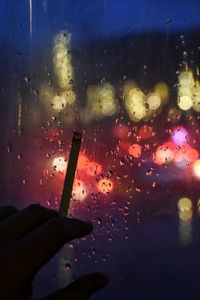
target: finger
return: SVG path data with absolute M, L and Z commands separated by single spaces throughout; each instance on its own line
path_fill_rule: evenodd
M 79 300 L 85 300 L 89 298 L 92 294 L 106 286 L 108 282 L 108 278 L 103 274 L 99 273 L 92 273 L 94 274 L 89 274 L 82 277 L 78 279 L 65 288 L 58 291 L 44 298 L 43 300 L 66 300 L 66 299 L 70 300 L 74 299 Z
M 6 242 L 12 240 L 19 239 L 21 238 L 46 221 L 53 217 L 57 216 L 57 212 L 45 208 L 39 205 L 35 204 L 34 204 L 12 215 L 8 218 L 3 221 L 0 225 L 0 243 Z
M 67 242 L 72 240 L 83 236 L 90 233 L 93 228 L 91 224 L 87 222 L 81 221 L 76 219 L 62 218 L 53 218 L 44 224 L 37 228 L 27 236 L 20 240 L 18 244 L 18 253 L 22 267 L 27 276 L 34 276 L 37 271 Z
M 0 207 L 0 222 L 4 220 L 14 214 L 18 211 L 15 207 L 9 206 L 3 206 L 5 207 Z

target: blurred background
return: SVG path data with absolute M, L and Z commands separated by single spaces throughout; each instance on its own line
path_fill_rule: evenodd
M 0 187 L 1 205 L 9 204 L 22 208 L 32 203 L 39 203 L 49 208 L 58 209 L 69 153 L 73 130 L 82 132 L 83 138 L 71 202 L 70 216 L 88 220 L 94 223 L 94 232 L 91 236 L 67 245 L 38 275 L 35 282 L 35 296 L 41 296 L 63 286 L 81 274 L 95 270 L 108 273 L 110 280 L 110 286 L 92 299 L 134 299 L 145 299 L 144 291 L 137 294 L 132 288 L 132 281 L 137 282 L 137 271 L 142 274 L 145 268 L 153 269 L 147 258 L 153 238 L 161 243 L 156 246 L 160 258 L 166 246 L 189 249 L 199 237 L 194 228 L 199 216 L 200 144 L 200 70 L 200 2 L 196 0 L 138 0 L 134 1 L 128 0 L 74 0 L 0 0 L 0 7 L 0 68 L 0 87 L 1 107 L 0 112 L 1 164 Z M 136 263 L 141 250 L 148 249 L 144 256 L 148 263 Z M 198 274 L 198 266 L 188 259 L 186 263 L 194 274 Z M 171 218 L 162 228 L 161 220 L 164 215 Z M 177 295 L 170 295 L 171 299 L 178 299 Z

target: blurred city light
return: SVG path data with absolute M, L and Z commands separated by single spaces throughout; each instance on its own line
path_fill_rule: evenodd
M 129 154 L 136 158 L 139 158 L 141 155 L 142 147 L 138 144 L 134 144 L 130 146 L 128 150 Z
M 99 191 L 104 194 L 109 194 L 113 189 L 113 183 L 111 179 L 103 178 L 105 179 L 101 179 L 98 183 L 97 186 Z
M 195 161 L 193 165 L 193 171 L 194 175 L 196 178 L 200 178 L 200 159 L 199 159 Z
M 53 170 L 54 168 L 57 172 L 61 172 L 61 173 L 66 171 L 67 165 L 67 163 L 64 157 L 58 157 L 54 158 L 53 162 L 52 166 L 53 164 Z
M 172 130 L 171 138 L 173 142 L 177 145 L 181 145 L 186 144 L 189 138 L 189 136 L 188 132 L 184 127 L 178 126 L 176 127 Z
M 110 84 L 109 83 L 105 83 L 101 85 L 92 85 L 88 87 L 87 92 L 87 104 L 90 111 L 90 112 L 94 117 L 99 118 L 106 116 L 110 116 L 114 114 L 115 113 L 117 109 L 117 105 L 115 97 L 115 91 L 114 87 Z

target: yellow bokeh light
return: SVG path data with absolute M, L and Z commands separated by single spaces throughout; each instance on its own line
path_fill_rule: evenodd
M 146 96 L 145 95 L 139 88 L 134 88 L 130 90 L 127 96 L 126 98 L 125 96 L 125 107 L 129 115 L 130 119 L 136 122 L 140 121 L 141 120 L 145 117 L 147 113 L 147 109 L 145 105 Z
M 184 197 L 180 199 L 179 198 L 178 205 L 178 211 L 180 220 L 186 222 L 192 219 L 193 214 L 192 209 L 192 202 L 189 198 L 185 197 Z
M 66 105 L 68 106 L 74 103 L 76 99 L 76 95 L 74 91 L 73 90 L 69 90 L 62 93 L 64 94 L 61 94 L 65 97 L 66 101 Z
M 133 81 L 131 80 L 127 80 L 129 81 L 126 81 L 123 87 L 123 95 L 125 99 L 129 94 L 129 92 L 133 89 L 137 88 L 137 84 Z
M 76 97 L 75 93 L 71 90 L 67 91 L 62 93 L 62 94 L 54 96 L 52 100 L 52 105 L 53 109 L 60 111 L 61 110 L 65 107 L 70 105 L 73 104 L 76 99 Z
M 186 111 L 187 110 L 191 109 L 193 105 L 192 95 L 192 91 L 194 87 L 195 83 L 193 75 L 194 74 L 190 71 L 184 71 L 180 73 L 179 78 L 178 98 L 178 104 L 179 108 Z
M 109 83 L 105 83 L 101 85 L 97 85 L 89 86 L 87 90 L 87 100 L 89 109 L 92 114 L 96 117 L 110 116 L 114 114 L 117 110 L 117 106 L 115 96 L 115 90 L 112 85 L 109 84 Z
M 200 83 L 198 82 L 196 82 L 196 84 L 192 91 L 193 109 L 196 110 L 194 111 L 200 112 Z
M 181 89 L 182 88 L 186 87 L 190 87 L 194 86 L 195 82 L 194 80 L 193 73 L 189 70 L 185 71 L 182 71 L 178 77 L 179 77 L 179 81 Z
M 187 211 L 181 211 L 179 212 L 179 216 L 180 220 L 184 221 L 185 222 L 186 222 L 192 219 L 193 214 L 192 210 L 187 210 L 189 211 L 185 210 Z
M 52 106 L 55 110 L 59 110 L 63 109 L 66 105 L 66 100 L 64 96 L 60 95 L 55 95 L 57 96 L 53 97 L 52 102 Z
M 168 101 L 169 93 L 169 89 L 166 83 L 164 82 L 160 82 L 156 84 L 155 87 L 155 94 L 160 98 L 163 103 L 166 103 Z
M 191 109 L 191 108 L 193 104 L 191 97 L 186 95 L 182 95 L 184 96 L 180 96 L 178 101 L 178 105 L 180 109 L 184 110 L 188 110 Z
M 199 159 L 195 161 L 193 165 L 193 171 L 194 175 L 198 178 L 200 178 L 200 159 Z
M 161 104 L 161 100 L 159 96 L 154 93 L 150 94 L 147 98 L 147 104 L 149 109 L 151 110 L 155 110 L 159 108 Z
M 70 48 L 71 38 L 71 34 L 70 34 L 66 32 L 61 32 L 55 37 L 54 42 L 53 56 L 54 68 L 55 74 L 57 78 L 57 82 L 59 87 L 64 90 L 71 90 L 73 82 L 73 70 L 71 62 L 71 52 Z
M 179 198 L 178 204 L 178 208 L 180 212 L 190 211 L 192 208 L 192 202 L 189 198 L 185 197 L 184 197 L 180 199 Z
M 76 95 L 73 89 L 73 70 L 71 58 L 71 52 L 70 48 L 71 40 L 71 34 L 63 31 L 56 35 L 54 40 L 53 55 L 54 72 L 57 80 L 57 85 L 52 87 L 52 86 L 45 84 L 41 87 L 40 92 L 40 97 L 49 113 L 54 113 L 53 110 L 58 112 L 65 108 L 69 108 L 74 103 L 76 99 Z

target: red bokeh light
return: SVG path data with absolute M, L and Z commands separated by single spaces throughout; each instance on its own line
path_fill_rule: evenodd
M 178 146 L 174 144 L 175 143 L 169 141 L 165 143 L 157 148 L 153 155 L 153 160 L 155 164 L 161 165 L 167 163 L 174 162 L 178 164 L 184 161 L 189 163 L 193 163 L 195 161 L 199 158 L 199 154 L 197 150 L 196 149 L 191 147 L 189 144 L 179 145 Z
M 191 145 L 186 144 L 178 147 L 177 148 L 175 152 L 174 157 L 176 163 L 180 162 L 184 160 L 190 163 L 192 163 L 197 160 L 199 156 L 198 151 L 190 146 Z
M 191 149 L 188 149 L 186 156 L 187 157 L 187 161 L 191 163 L 196 162 L 194 161 L 198 160 L 199 156 L 199 154 L 197 150 L 193 148 L 189 148 Z
M 126 139 L 128 137 L 129 127 L 125 125 L 121 124 L 119 125 L 117 125 L 113 127 L 113 132 L 114 136 L 118 138 L 119 139 Z
M 130 146 L 130 143 L 122 141 L 121 141 L 117 144 L 116 148 L 116 152 L 117 152 L 121 155 L 127 154 Z
M 148 139 L 152 137 L 153 135 L 153 129 L 152 127 L 147 125 L 143 125 L 142 128 L 141 126 L 138 132 L 139 136 L 143 139 Z

